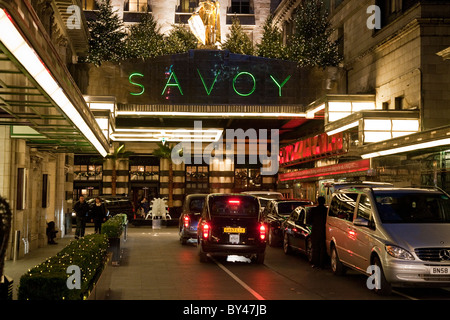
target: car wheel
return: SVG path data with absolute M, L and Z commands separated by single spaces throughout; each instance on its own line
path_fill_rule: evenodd
M 312 242 L 310 238 L 307 238 L 306 241 L 305 246 L 306 250 L 306 254 L 308 262 L 311 262 L 312 260 Z
M 333 273 L 334 274 L 340 276 L 340 275 L 344 275 L 346 271 L 346 267 L 340 261 L 338 256 L 336 247 L 333 245 L 331 249 L 331 269 Z
M 262 254 L 256 254 L 256 256 L 255 260 L 254 260 L 256 264 L 263 264 L 265 259 L 265 253 L 260 253 Z
M 274 245 L 274 239 L 273 232 L 272 228 L 269 229 L 268 242 L 269 246 L 273 247 Z
M 392 287 L 390 283 L 386 280 L 382 266 L 380 259 L 378 257 L 374 257 L 373 264 L 378 267 L 380 271 L 379 277 L 379 282 L 380 288 L 376 288 L 374 289 L 375 293 L 381 296 L 387 296 L 391 294 L 392 292 Z
M 283 250 L 285 254 L 289 254 L 292 253 L 292 249 L 289 243 L 289 240 L 288 235 L 289 234 L 285 233 L 283 241 Z
M 198 253 L 200 262 L 204 263 L 208 262 L 208 258 L 207 253 L 204 252 L 202 248 L 201 242 L 198 239 Z

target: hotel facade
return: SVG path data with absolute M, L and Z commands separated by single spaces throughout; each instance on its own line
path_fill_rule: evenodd
M 168 198 L 170 171 L 173 176 L 173 201 L 171 213 L 177 214 L 186 193 L 235 192 L 261 190 L 282 192 L 287 196 L 314 199 L 320 194 L 327 194 L 327 185 L 332 182 L 366 179 L 392 182 L 397 185 L 426 184 L 450 189 L 446 169 L 449 164 L 449 81 L 450 13 L 447 4 L 437 1 L 325 1 L 335 39 L 339 39 L 344 61 L 336 68 L 299 68 L 292 62 L 240 55 L 220 50 L 192 50 L 185 53 L 146 60 L 104 63 L 99 67 L 76 61 L 87 52 L 89 35 L 87 21 L 95 18 L 96 7 L 92 1 L 64 0 L 0 1 L 0 23 L 2 32 L 0 36 L 0 135 L 4 148 L 0 156 L 1 195 L 9 200 L 13 216 L 7 259 L 19 258 L 31 250 L 46 245 L 45 227 L 47 222 L 55 220 L 60 237 L 71 231 L 70 219 L 73 203 L 82 194 L 89 197 L 113 194 L 113 170 L 117 177 L 115 194 L 127 197 L 137 206 L 143 196 Z M 226 37 L 232 17 L 237 17 L 255 44 L 261 39 L 263 22 L 271 12 L 286 42 L 293 29 L 292 17 L 300 1 L 231 1 L 219 1 L 222 39 Z M 174 24 L 186 24 L 198 2 L 192 1 L 113 1 L 114 8 L 125 24 L 136 23 L 144 12 L 150 12 L 166 34 Z M 158 141 L 169 146 L 183 146 L 183 157 L 170 168 L 170 160 L 154 156 Z M 83 8 L 80 28 L 67 28 L 67 21 L 72 14 L 66 9 L 73 5 Z M 375 4 L 380 9 L 381 29 L 369 29 L 367 21 L 371 16 L 366 9 Z M 114 161 L 106 156 L 121 146 L 133 153 L 128 157 Z M 276 172 L 268 170 L 277 155 Z

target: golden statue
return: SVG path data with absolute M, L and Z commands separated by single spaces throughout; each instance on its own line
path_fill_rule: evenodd
M 204 0 L 206 1 L 201 1 L 195 11 L 189 19 L 188 22 L 191 30 L 200 42 L 205 46 L 210 48 L 215 47 L 219 44 L 221 40 L 220 23 L 219 1 L 215 0 Z

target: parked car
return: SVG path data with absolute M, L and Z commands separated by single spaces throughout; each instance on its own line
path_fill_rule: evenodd
M 200 218 L 203 208 L 207 194 L 190 194 L 192 195 L 187 195 L 184 201 L 181 214 L 179 218 L 179 236 L 181 244 L 186 244 L 188 240 L 193 239 L 197 240 L 197 230 L 198 222 Z
M 300 206 L 294 209 L 287 220 L 282 223 L 283 237 L 283 249 L 286 254 L 290 254 L 293 250 L 297 250 L 306 255 L 308 261 L 311 261 L 312 245 L 310 237 L 311 233 L 311 229 L 310 218 L 311 210 L 316 206 L 310 205 L 305 206 Z
M 105 205 L 107 212 L 107 219 L 117 214 L 126 214 L 129 222 L 134 219 L 134 207 L 131 201 L 128 197 L 118 196 L 99 196 L 102 201 Z M 91 208 L 95 203 L 95 197 L 93 198 L 88 198 L 85 200 Z M 72 212 L 72 223 L 75 224 L 76 222 L 75 214 L 76 213 Z M 87 221 L 90 222 L 91 220 L 91 212 L 88 213 Z
M 242 194 L 247 194 L 252 195 L 258 197 L 258 198 L 260 202 L 260 207 L 261 211 L 263 211 L 270 200 L 278 200 L 283 199 L 283 195 L 282 194 L 278 192 L 268 191 L 245 191 L 247 192 L 242 192 Z
M 309 200 L 299 199 L 282 199 L 280 200 L 271 200 L 267 205 L 263 213 L 264 217 L 264 221 L 268 227 L 268 244 L 271 246 L 281 246 L 283 239 L 283 231 L 281 227 L 283 222 L 287 219 L 293 210 L 299 206 L 313 205 L 313 202 Z
M 450 196 L 437 188 L 396 188 L 386 187 L 363 188 L 353 187 L 339 190 L 333 194 L 327 216 L 326 238 L 327 248 L 331 261 L 331 267 L 334 274 L 343 275 L 348 267 L 371 276 L 375 270 L 375 291 L 380 294 L 389 294 L 394 286 L 450 286 Z
M 198 226 L 198 250 L 200 261 L 204 262 L 208 261 L 208 255 L 215 256 L 239 255 L 248 257 L 257 263 L 263 263 L 265 258 L 266 240 L 266 227 L 263 222 L 259 206 L 259 202 L 257 198 L 251 195 L 233 194 L 211 194 L 206 197 L 206 200 Z

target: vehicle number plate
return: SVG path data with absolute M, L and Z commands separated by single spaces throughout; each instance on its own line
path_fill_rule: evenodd
M 230 227 L 225 227 L 224 229 L 224 233 L 245 233 L 245 228 L 237 227 L 238 228 Z
M 190 230 L 195 231 L 197 231 L 197 227 L 196 226 L 192 226 L 191 225 Z
M 430 273 L 433 274 L 443 274 L 445 275 L 450 274 L 450 267 L 431 267 Z
M 240 234 L 229 234 L 229 242 L 232 244 L 238 244 L 240 240 Z

